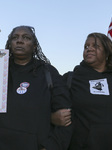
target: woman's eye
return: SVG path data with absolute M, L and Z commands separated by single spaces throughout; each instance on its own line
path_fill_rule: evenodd
M 101 47 L 100 46 L 96 44 L 95 43 L 93 47 L 97 49 L 97 48 Z
M 96 48 L 99 48 L 101 46 L 97 45 L 96 44 Z
M 13 40 L 15 40 L 19 37 L 13 36 L 15 37 L 12 37 Z
M 24 36 L 23 39 L 28 40 L 30 40 L 30 37 L 26 36 Z
M 85 45 L 85 49 L 88 49 L 89 46 L 87 45 Z
M 12 40 L 20 40 L 18 39 L 22 40 L 24 40 L 27 41 L 32 39 L 28 36 L 24 36 L 20 37 L 18 36 L 14 36 L 13 35 Z

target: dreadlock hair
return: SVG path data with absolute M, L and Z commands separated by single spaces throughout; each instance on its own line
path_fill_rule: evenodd
M 87 36 L 87 40 L 89 37 L 94 37 L 95 41 L 95 45 L 97 45 L 97 37 L 99 39 L 102 44 L 103 45 L 106 56 L 106 66 L 108 69 L 112 69 L 112 42 L 105 34 L 101 33 L 93 32 L 95 33 L 91 33 Z
M 17 28 L 22 28 L 20 27 L 26 28 L 30 31 L 33 38 L 34 44 L 36 46 L 35 50 L 33 54 L 33 58 L 35 58 L 35 59 L 44 61 L 46 63 L 50 64 L 50 62 L 46 57 L 42 51 L 42 50 L 39 43 L 35 34 L 35 30 L 34 27 L 22 25 L 23 26 L 18 26 L 14 28 L 13 29 L 10 34 L 9 33 L 8 39 L 5 46 L 6 49 L 9 49 L 9 58 L 13 58 L 13 56 L 11 52 L 11 42 L 13 34 Z

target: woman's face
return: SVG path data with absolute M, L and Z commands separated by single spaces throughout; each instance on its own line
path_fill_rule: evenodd
M 84 61 L 94 68 L 102 67 L 104 68 L 106 64 L 106 56 L 103 45 L 102 44 L 98 38 L 97 37 L 96 42 L 95 44 L 95 39 L 94 37 L 90 37 L 86 40 L 83 54 L 84 60 Z
M 33 38 L 30 31 L 25 27 L 20 27 L 18 28 L 14 31 L 14 32 L 12 36 L 11 45 L 11 52 L 12 52 L 15 59 L 20 59 L 20 60 L 24 59 L 29 60 L 32 58 L 32 54 L 35 48 L 33 41 Z

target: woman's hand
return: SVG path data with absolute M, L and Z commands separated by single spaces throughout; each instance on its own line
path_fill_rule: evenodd
M 60 126 L 67 126 L 71 124 L 71 109 L 61 109 L 51 114 L 51 120 L 52 124 Z

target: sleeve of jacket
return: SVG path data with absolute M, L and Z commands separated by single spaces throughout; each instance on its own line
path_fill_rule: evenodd
M 66 108 L 70 108 L 72 107 L 72 103 L 70 97 L 69 91 L 67 86 L 62 77 L 59 73 L 53 66 L 49 66 L 50 71 L 53 84 L 53 88 L 51 90 L 51 98 L 52 96 L 51 101 L 51 107 L 53 112 L 59 109 Z
M 71 100 L 69 94 L 69 92 L 67 88 L 66 84 L 63 80 L 61 75 L 58 72 L 53 66 L 49 66 L 50 71 L 52 79 L 53 84 L 53 88 L 51 90 L 51 104 L 52 112 L 53 112 L 59 109 L 66 108 L 71 108 Z M 52 125 L 51 131 L 49 135 L 49 137 L 45 142 L 44 140 L 43 147 L 44 145 L 47 150 L 67 150 L 68 147 L 70 142 L 73 130 L 73 124 L 70 125 L 66 127 L 58 126 L 54 126 Z
M 52 128 L 54 129 L 51 129 L 51 131 L 47 140 L 45 140 L 42 144 L 46 149 L 47 150 L 67 150 L 69 146 L 71 139 L 71 138 L 73 131 L 73 124 L 69 125 L 68 127 L 56 126 Z

